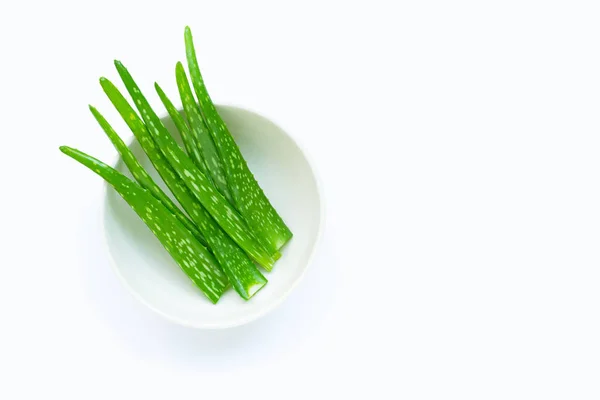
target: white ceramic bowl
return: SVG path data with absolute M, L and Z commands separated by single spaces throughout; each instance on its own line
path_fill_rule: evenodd
M 124 284 L 143 304 L 171 321 L 187 326 L 201 328 L 222 328 L 240 325 L 259 318 L 280 304 L 302 278 L 311 261 L 321 234 L 324 217 L 324 209 L 317 177 L 306 155 L 292 138 L 278 126 L 260 115 L 237 107 L 219 106 L 219 111 L 239 146 L 251 169 L 268 197 L 295 235 L 283 250 L 283 254 L 271 273 L 264 273 L 269 283 L 249 301 L 244 301 L 231 288 L 215 305 L 211 304 L 184 274 L 145 225 L 110 186 L 106 190 L 104 223 L 107 245 L 113 261 L 114 270 Z M 135 139 L 130 145 L 133 152 L 160 185 L 166 188 Z M 130 176 L 120 157 L 116 163 L 116 168 Z M 178 139 L 170 119 L 162 118 L 165 124 Z

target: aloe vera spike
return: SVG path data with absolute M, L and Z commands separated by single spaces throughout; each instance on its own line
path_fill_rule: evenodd
M 167 209 L 179 219 L 179 220 L 203 245 L 207 245 L 205 238 L 194 224 L 173 202 L 155 182 L 135 157 L 133 153 L 127 146 L 104 117 L 97 109 L 90 105 L 89 108 L 95 118 L 121 156 L 124 162 L 137 182 L 151 193 L 155 197 L 164 204 Z
M 229 203 L 214 187 L 208 179 L 177 144 L 150 106 L 137 85 L 125 67 L 119 61 L 115 61 L 115 65 L 126 87 L 143 118 L 149 131 L 159 148 L 186 185 L 197 199 L 230 237 L 254 260 L 269 271 L 273 268 L 274 260 L 270 253 L 262 246 L 247 227 L 244 221 L 234 208 Z
M 198 212 L 196 199 L 179 176 L 173 169 L 158 147 L 141 119 L 135 111 L 112 82 L 105 78 L 101 78 L 100 81 L 102 88 L 110 100 L 127 124 L 158 173 L 186 212 L 194 220 L 193 215 Z
M 63 145 L 59 150 L 87 167 L 106 180 L 132 208 L 154 234 L 176 262 L 197 287 L 208 297 L 211 302 L 216 303 L 228 285 L 227 277 L 221 270 L 215 258 L 165 206 L 165 205 L 138 184 L 102 162 L 78 150 Z
M 237 145 L 217 111 L 209 95 L 203 80 L 198 64 L 190 28 L 186 26 L 185 33 L 186 56 L 192 84 L 199 102 L 202 115 L 210 131 L 224 166 L 228 183 L 236 207 L 260 241 L 273 253 L 277 251 L 291 239 L 293 234 L 271 204 L 248 167 Z
M 234 288 L 244 299 L 248 299 L 264 286 L 268 282 L 248 257 L 219 226 L 197 200 L 161 153 L 141 119 L 114 85 L 106 79 L 102 81 L 104 90 L 117 110 L 127 121 L 140 143 L 153 144 L 143 148 L 154 165 L 180 202 L 196 225 L 202 232 L 213 252 Z M 182 150 L 175 144 L 180 151 Z
M 186 151 L 202 172 L 206 172 L 207 168 L 199 147 L 197 146 L 192 133 L 188 125 L 177 109 L 159 85 L 155 82 L 155 88 L 159 96 L 169 115 L 175 124 L 182 138 Z
M 201 150 L 209 172 L 209 175 L 214 183 L 216 188 L 231 204 L 235 206 L 227 182 L 224 168 L 212 138 L 203 120 L 197 105 L 194 99 L 192 90 L 182 64 L 179 61 L 176 66 L 176 77 L 177 85 L 182 103 L 194 137 Z

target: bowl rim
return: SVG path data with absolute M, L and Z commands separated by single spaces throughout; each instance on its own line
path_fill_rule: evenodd
M 318 228 L 315 241 L 305 267 L 301 273 L 285 291 L 285 292 L 272 302 L 267 304 L 254 314 L 223 323 L 200 323 L 177 317 L 162 311 L 152 305 L 136 290 L 132 287 L 128 281 L 121 273 L 110 247 L 106 222 L 108 211 L 108 197 L 111 186 L 104 180 L 103 197 L 101 215 L 101 228 L 103 232 L 103 243 L 106 250 L 111 268 L 121 283 L 133 297 L 150 310 L 171 322 L 185 327 L 199 329 L 223 329 L 241 326 L 261 318 L 280 306 L 303 279 L 314 260 L 315 255 L 320 247 L 326 220 L 325 209 L 325 198 L 322 188 L 322 182 L 312 157 L 298 139 L 291 134 L 278 121 L 263 113 L 247 107 L 243 107 L 233 103 L 222 103 L 216 104 L 217 108 L 227 108 L 245 111 L 266 119 L 280 129 L 296 146 L 304 157 L 313 175 L 319 202 L 319 217 Z M 114 169 L 122 158 L 118 152 L 110 164 Z M 128 148 L 137 140 L 133 135 L 125 142 Z M 169 116 L 165 111 L 157 115 L 162 120 Z

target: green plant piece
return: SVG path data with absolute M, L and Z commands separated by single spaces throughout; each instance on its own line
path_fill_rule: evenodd
M 177 144 L 150 106 L 137 85 L 125 67 L 119 61 L 115 61 L 115 65 L 127 89 L 130 94 L 158 148 L 197 199 L 223 229 L 250 257 L 270 272 L 275 261 L 270 252 L 263 247 L 249 229 L 243 219 L 229 203 L 214 187 L 212 183 L 198 168 L 194 163 Z
M 206 165 L 201 153 L 200 147 L 197 145 L 190 128 L 175 106 L 167 96 L 159 85 L 155 82 L 155 88 L 159 96 L 169 115 L 170 116 L 179 132 L 185 147 L 186 151 L 198 167 L 203 173 L 206 173 L 207 169 Z
M 224 166 L 228 183 L 236 208 L 244 218 L 253 232 L 272 254 L 276 252 L 292 238 L 292 233 L 269 201 L 248 167 L 237 145 L 217 111 L 209 95 L 200 72 L 195 52 L 191 30 L 186 26 L 185 33 L 186 56 L 192 84 L 197 96 L 203 118 L 213 138 Z
M 201 151 L 211 178 L 217 190 L 233 205 L 233 200 L 228 186 L 224 168 L 212 138 L 203 120 L 194 97 L 182 64 L 179 61 L 176 66 L 176 79 L 182 104 L 191 128 L 192 133 Z
M 103 116 L 93 106 L 89 106 L 91 112 L 110 140 L 121 156 L 125 164 L 137 182 L 151 193 L 156 198 L 161 201 L 169 211 L 177 217 L 177 218 L 202 244 L 207 245 L 205 238 L 194 224 L 174 203 L 170 198 L 155 182 L 135 157 L 133 153 L 122 140 Z
M 132 208 L 154 234 L 176 262 L 197 287 L 214 303 L 218 301 L 228 285 L 227 277 L 220 268 L 216 259 L 166 207 L 163 203 L 138 184 L 104 163 L 78 150 L 63 145 L 59 150 L 87 167 L 106 180 Z
M 110 81 L 103 79 L 101 83 L 107 95 L 117 110 L 127 122 L 139 141 L 146 144 L 142 146 L 154 166 L 178 199 L 193 221 L 203 234 L 217 259 L 235 289 L 244 299 L 248 299 L 264 286 L 268 282 L 248 257 L 219 226 L 197 200 L 189 189 L 164 157 L 154 142 L 143 122 L 131 107 L 127 101 Z M 175 144 L 179 151 L 184 152 Z

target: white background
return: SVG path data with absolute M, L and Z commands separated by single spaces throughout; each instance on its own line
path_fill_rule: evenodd
M 0 6 L 1 191 L 0 348 L 0 399 L 10 399 L 321 398 L 339 398 L 352 394 L 367 398 L 442 399 L 594 399 L 600 398 L 600 10 L 596 1 L 301 1 L 255 1 L 75 2 L 57 1 L 3 2 Z M 60 144 L 72 145 L 109 161 L 115 153 L 86 108 L 94 103 L 112 121 L 119 121 L 97 83 L 98 76 L 117 77 L 111 60 L 121 59 L 149 94 L 156 79 L 170 95 L 175 93 L 174 62 L 184 59 L 183 27 L 192 26 L 206 83 L 217 102 L 238 104 L 273 116 L 312 153 L 325 186 L 328 219 L 322 247 L 304 281 L 280 308 L 261 320 L 241 328 L 214 332 L 188 330 L 163 321 L 132 299 L 112 273 L 100 241 L 101 181 L 57 151 Z

